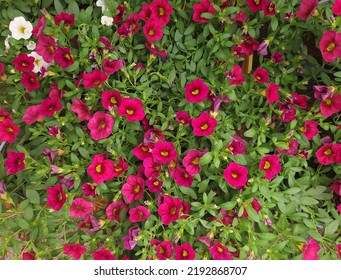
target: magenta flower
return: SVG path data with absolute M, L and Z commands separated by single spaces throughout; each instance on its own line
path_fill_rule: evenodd
M 49 187 L 47 190 L 47 196 L 48 194 L 47 201 L 47 206 L 50 207 L 55 210 L 58 211 L 62 208 L 66 201 L 66 195 L 63 189 L 62 185 L 55 185 L 57 186 Z
M 199 117 L 193 119 L 191 123 L 191 124 L 193 128 L 193 132 L 195 136 L 208 136 L 212 134 L 217 124 L 217 120 L 214 118 L 210 116 L 208 112 L 204 112 L 200 114 Z
M 314 239 L 310 238 L 306 241 L 308 242 L 303 246 L 302 251 L 302 259 L 305 260 L 318 260 L 318 252 L 320 249 L 320 247 Z
M 93 72 L 89 73 L 84 73 L 83 80 L 84 78 L 84 87 L 87 88 L 94 87 L 98 87 L 106 81 L 108 77 L 106 73 L 102 72 L 98 69 L 96 68 Z
M 65 12 L 61 12 L 61 13 L 55 16 L 54 19 L 55 24 L 59 26 L 61 23 L 62 21 L 64 27 L 71 27 L 69 26 L 74 25 L 75 19 L 75 14 L 69 14 Z
M 38 39 L 42 34 L 44 29 L 46 26 L 46 20 L 45 16 L 41 16 L 41 18 L 40 16 L 37 22 L 37 25 L 33 28 L 32 33 L 34 37 L 34 38 Z
M 158 243 L 155 248 L 156 252 L 157 252 L 156 257 L 160 260 L 170 259 L 172 256 L 172 252 L 173 246 L 171 242 L 167 240 L 164 241 L 159 243 Z
M 88 202 L 88 201 L 82 198 L 75 198 L 72 202 L 71 206 L 70 207 L 70 216 L 77 218 L 85 218 L 88 214 L 92 214 L 92 213 L 94 209 L 94 205 L 92 202 Z
M 5 165 L 6 175 L 14 174 L 12 175 L 14 175 L 25 168 L 25 154 L 20 152 L 16 152 L 12 150 L 9 150 L 7 154 L 7 158 L 5 161 Z
M 88 175 L 92 177 L 93 181 L 97 184 L 101 184 L 105 181 L 107 181 L 111 180 L 114 176 L 113 177 L 114 162 L 108 159 L 107 158 L 105 154 L 95 154 L 90 165 L 88 166 L 87 171 Z
M 92 117 L 89 121 L 88 123 L 88 127 L 90 131 L 90 135 L 92 139 L 96 140 L 100 140 L 109 137 L 112 133 L 112 129 L 114 124 L 114 120 L 110 115 L 100 111 L 97 111 Z
M 341 33 L 337 32 L 333 30 L 328 30 L 330 31 L 325 32 L 322 37 L 319 45 L 320 49 L 323 59 L 327 62 L 332 62 L 341 57 Z
M 181 124 L 179 125 L 183 125 L 190 124 L 192 120 L 189 114 L 186 112 L 179 110 L 175 116 L 175 119 Z
M 40 88 L 40 83 L 38 79 L 36 74 L 32 72 L 23 72 L 22 75 L 21 82 L 23 86 L 25 86 L 28 92 L 31 92 L 35 90 Z
M 174 247 L 174 252 L 175 256 L 174 259 L 177 260 L 194 260 L 196 254 L 192 247 L 189 243 L 184 243 L 183 245 L 177 246 Z
M 124 201 L 120 199 L 121 200 L 114 201 L 108 205 L 108 206 L 106 209 L 106 216 L 108 220 L 120 222 L 121 211 L 123 211 L 124 210 L 126 214 L 128 211 L 128 207 L 124 202 Z
M 178 167 L 170 174 L 171 176 L 175 181 L 177 185 L 182 186 L 187 188 L 191 187 L 191 186 L 193 182 L 193 176 L 185 169 L 181 167 Z
M 115 260 L 117 259 L 109 250 L 105 249 L 102 249 L 95 251 L 93 253 L 92 252 L 94 260 Z
M 13 59 L 12 63 L 17 70 L 22 72 L 27 71 L 32 71 L 34 68 L 34 61 L 35 61 L 34 57 L 28 56 L 27 54 L 23 53 L 19 53 L 19 55 L 15 58 Z
M 35 52 L 42 57 L 45 62 L 50 63 L 51 63 L 54 58 L 54 53 L 57 47 L 56 46 L 56 40 L 53 38 L 49 36 L 42 35 L 38 37 L 38 42 L 35 49 Z
M 269 180 L 271 180 L 281 171 L 281 167 L 280 160 L 279 156 L 275 155 L 271 155 L 267 156 L 264 156 L 261 160 L 259 165 L 259 169 L 262 171 L 263 169 L 265 172 L 265 178 Z
M 69 48 L 59 47 L 55 50 L 54 55 L 54 60 L 64 69 L 70 66 L 74 63 L 74 60 L 72 56 L 71 51 Z
M 160 40 L 163 36 L 163 29 L 162 31 L 163 26 L 161 22 L 158 21 L 150 18 L 144 26 L 143 31 L 146 38 L 149 42 L 154 42 Z
M 90 196 L 95 197 L 96 195 L 96 191 L 97 185 L 94 183 L 84 183 L 82 189 L 84 195 L 86 196 Z
M 136 246 L 137 242 L 137 238 L 140 232 L 141 231 L 139 227 L 135 226 L 133 227 L 132 227 L 128 230 L 128 234 L 122 238 L 123 244 L 125 249 L 127 250 L 131 250 Z
M 332 8 L 332 12 L 336 15 L 340 16 L 341 14 L 341 0 L 335 0 L 334 3 L 333 7 Z
M 314 13 L 317 8 L 318 4 L 318 0 L 303 0 L 300 5 L 300 7 L 299 11 L 296 12 L 296 16 L 302 20 L 306 20 Z
M 318 125 L 318 123 L 316 121 L 306 120 L 302 129 L 304 135 L 307 139 L 308 140 L 312 140 L 314 137 L 315 136 L 319 134 Z
M 298 140 L 294 139 L 290 139 L 287 143 L 288 148 L 286 149 L 284 149 L 276 148 L 276 151 L 281 154 L 286 154 L 293 155 L 297 154 L 298 150 L 299 143 Z
M 248 169 L 245 167 L 238 164 L 232 161 L 224 171 L 224 177 L 228 184 L 233 187 L 240 188 L 244 186 L 247 182 Z
M 318 160 L 318 162 L 322 165 L 327 165 L 332 164 L 336 162 L 336 157 L 341 151 L 341 144 L 334 144 L 329 143 L 325 144 L 316 151 L 316 156 Z
M 307 103 L 308 99 L 307 96 L 303 95 L 299 95 L 296 93 L 291 93 L 289 100 L 292 104 L 297 106 L 303 109 L 306 109 L 307 107 Z
M 43 120 L 44 117 L 41 112 L 41 104 L 37 104 L 39 105 L 33 105 L 28 107 L 22 119 L 22 121 L 29 125 L 31 125 L 37 121 Z
M 111 58 L 107 58 L 103 60 L 102 65 L 104 72 L 110 75 L 111 74 L 113 74 L 117 72 L 125 66 L 125 64 L 124 60 L 112 60 Z
M 61 110 L 62 108 L 62 104 L 61 104 L 59 99 L 57 98 L 52 98 L 54 99 L 48 98 L 47 98 L 43 100 L 41 104 L 41 113 L 44 117 L 48 117 L 53 115 L 56 112 Z
M 155 177 L 153 177 L 149 179 L 146 182 L 146 184 L 148 188 L 149 192 L 153 193 L 156 192 L 161 192 L 162 187 L 163 183 L 163 181 Z
M 160 204 L 158 208 L 158 214 L 160 215 L 162 223 L 166 225 L 171 224 L 169 223 L 174 222 L 179 219 L 180 215 L 180 212 L 182 208 L 182 202 L 183 201 L 178 198 L 174 198 L 170 196 L 166 195 L 164 198 L 163 203 Z
M 242 48 L 242 52 L 246 55 L 249 56 L 255 52 L 258 48 L 260 44 L 258 41 L 254 40 L 254 38 L 250 36 L 246 36 L 242 42 L 238 45 Z
M 140 144 L 132 150 L 133 155 L 139 159 L 144 161 L 146 158 L 151 157 L 152 157 L 152 148 L 155 146 L 151 144 L 146 145 L 143 143 L 142 143 Z
M 143 105 L 142 101 L 136 98 L 133 98 L 125 97 L 121 102 L 120 106 L 118 107 L 117 114 L 123 116 L 125 116 L 129 122 L 131 122 L 138 121 L 143 119 L 145 115 L 145 113 L 143 109 Z
M 113 175 L 115 177 L 117 177 L 124 173 L 129 167 L 128 163 L 125 162 L 123 158 L 124 157 L 119 157 L 118 162 L 115 166 L 114 164 Z
M 187 101 L 190 102 L 201 102 L 207 98 L 209 94 L 210 91 L 208 87 L 204 82 L 202 79 L 195 79 L 190 83 L 185 86 L 185 96 Z
M 144 188 L 145 184 L 144 180 L 140 177 L 135 176 L 133 175 L 129 175 L 127 179 L 125 184 L 122 187 L 122 193 L 128 203 L 131 203 L 142 198 L 144 193 Z
M 112 91 L 104 90 L 102 94 L 102 105 L 104 109 L 106 109 L 110 110 L 115 106 L 119 107 L 121 103 L 122 98 L 121 97 L 120 92 L 116 91 Z
M 271 56 L 271 60 L 276 64 L 278 64 L 282 62 L 283 60 L 282 54 L 277 51 L 275 51 Z
M 90 112 L 89 106 L 78 98 L 75 98 L 71 106 L 71 108 L 72 112 L 76 113 L 80 121 L 90 120 L 92 117 L 91 113 Z
M 11 143 L 13 143 L 15 140 L 20 131 L 19 127 L 14 124 L 11 119 L 7 118 L 9 119 L 4 119 L 4 120 L 0 122 L 0 139 L 1 141 L 5 141 Z
M 340 112 L 341 110 L 341 94 L 335 93 L 334 94 L 329 96 L 320 102 L 320 110 L 322 115 L 326 117 L 328 117 L 334 114 L 336 114 Z
M 272 104 L 279 100 L 280 96 L 278 92 L 278 91 L 280 88 L 280 86 L 271 82 L 270 82 L 266 91 L 266 97 L 268 101 L 269 104 Z
M 244 77 L 242 73 L 242 68 L 238 65 L 233 65 L 233 70 L 229 71 L 228 70 L 225 74 L 227 80 L 228 78 L 229 82 L 230 80 L 229 85 L 236 85 L 241 84 L 245 81 Z
M 149 6 L 151 15 L 150 15 L 152 19 L 157 20 L 161 25 L 165 25 L 169 22 L 170 18 L 170 16 L 173 10 L 171 5 L 169 4 L 168 0 L 155 0 L 151 2 Z
M 268 71 L 265 69 L 258 67 L 253 74 L 255 81 L 257 81 L 259 83 L 267 83 L 269 78 L 268 75 Z
M 341 258 L 341 244 L 339 244 L 338 243 L 337 248 L 338 257 Z M 341 3 L 340 4 L 341 6 Z M 341 15 L 341 12 L 340 13 Z
M 189 150 L 187 154 L 183 159 L 183 163 L 187 172 L 191 175 L 193 176 L 200 173 L 200 164 L 199 164 L 201 157 L 207 152 L 203 151 L 195 150 Z
M 216 12 L 215 8 L 214 7 L 210 2 L 209 0 L 201 0 L 199 3 L 193 4 L 193 15 L 192 17 L 193 21 L 198 22 L 208 22 L 209 20 L 203 17 L 202 16 L 203 13 L 209 13 L 214 15 Z
M 136 222 L 141 222 L 145 221 L 149 218 L 151 214 L 148 209 L 144 206 L 138 206 L 129 210 L 129 221 L 133 223 Z
M 82 255 L 87 251 L 86 248 L 81 245 L 77 243 L 72 243 L 74 244 L 68 244 L 64 246 L 64 254 L 69 255 L 71 255 L 73 259 L 77 260 L 80 259 L 81 255 Z
M 212 256 L 214 260 L 231 260 L 233 259 L 232 256 L 229 252 L 227 248 L 228 247 L 223 246 L 220 242 L 216 242 L 210 247 L 209 251 Z
M 341 181 L 336 180 L 330 187 L 330 189 L 336 193 L 337 195 L 341 196 Z
M 143 159 L 144 175 L 148 178 L 153 177 L 157 177 L 160 173 L 161 172 L 162 164 L 158 162 L 152 157 L 149 157 L 144 160 Z
M 245 154 L 246 152 L 246 145 L 243 139 L 240 137 L 236 135 L 232 137 L 234 138 L 233 139 L 229 144 L 226 149 L 232 153 L 232 155 Z
M 266 4 L 266 0 L 246 0 L 247 4 L 252 12 L 256 12 L 262 10 L 263 6 Z
M 155 146 L 152 152 L 152 155 L 155 161 L 160 162 L 158 163 L 166 164 L 173 160 L 177 159 L 177 152 L 175 151 L 174 144 L 171 142 L 167 142 L 160 141 L 156 142 Z

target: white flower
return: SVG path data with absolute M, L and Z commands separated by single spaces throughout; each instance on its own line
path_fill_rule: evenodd
M 29 41 L 28 45 L 26 46 L 28 50 L 34 50 L 36 46 L 36 43 L 33 41 Z
M 34 57 L 35 61 L 34 62 L 34 69 L 31 71 L 35 73 L 40 72 L 42 67 L 44 67 L 46 69 L 51 64 L 44 61 L 43 57 L 38 54 L 35 52 L 31 52 L 29 55 L 29 56 Z
M 24 39 L 29 39 L 32 35 L 33 26 L 32 25 L 29 21 L 26 21 L 24 17 L 20 16 L 21 17 L 16 17 L 10 22 L 9 27 L 9 28 L 12 33 L 12 37 L 17 40 Z
M 99 0 L 96 2 L 96 6 L 99 7 L 103 8 L 102 9 L 102 12 L 104 12 L 108 10 L 108 9 L 105 3 L 105 0 Z
M 111 17 L 106 16 L 102 16 L 101 19 L 101 23 L 102 25 L 111 26 L 113 25 L 113 18 Z

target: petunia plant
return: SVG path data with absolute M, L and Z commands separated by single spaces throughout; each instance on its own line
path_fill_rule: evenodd
M 315 259 L 337 259 L 341 257 L 341 65 L 341 1 L 206 0 L 94 1 L 73 0 L 21 1 L 1 2 L 0 88 L 0 257 L 8 259 L 146 259 L 150 260 Z

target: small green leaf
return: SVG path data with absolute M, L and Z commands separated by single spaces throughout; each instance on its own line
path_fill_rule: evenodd
M 211 152 L 209 152 L 207 153 L 201 157 L 200 161 L 200 165 L 202 166 L 206 165 L 211 162 L 213 158 Z
M 337 230 L 340 224 L 340 221 L 336 220 L 332 221 L 327 227 L 326 225 L 325 232 L 325 236 L 329 236 L 335 233 Z
M 40 204 L 40 200 L 39 193 L 36 191 L 32 189 L 26 189 L 26 196 L 31 203 L 34 204 Z

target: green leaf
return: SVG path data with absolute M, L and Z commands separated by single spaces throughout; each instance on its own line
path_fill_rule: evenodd
M 257 133 L 256 129 L 252 127 L 253 128 L 248 129 L 250 130 L 245 131 L 244 136 L 251 138 L 253 138 L 256 134 Z
M 325 236 L 329 236 L 335 233 L 337 230 L 340 224 L 340 221 L 336 220 L 332 221 L 327 227 L 326 225 L 325 232 Z
M 234 208 L 236 206 L 237 202 L 235 201 L 229 201 L 231 202 L 226 202 L 222 204 L 219 205 L 220 208 L 226 210 L 230 210 Z
M 260 220 L 259 216 L 255 209 L 250 205 L 249 204 L 245 204 L 244 206 L 247 212 L 249 218 L 254 221 L 257 222 L 261 221 Z
M 32 189 L 26 189 L 26 196 L 31 203 L 34 204 L 40 204 L 40 197 L 38 192 Z
M 58 14 L 64 11 L 64 9 L 59 0 L 54 0 L 54 4 L 56 11 Z
M 90 159 L 90 156 L 88 150 L 84 148 L 80 147 L 79 146 L 78 150 L 82 157 L 86 159 Z
M 194 199 L 197 199 L 197 197 L 196 193 L 192 188 L 180 187 L 180 190 L 182 193 L 187 195 Z
M 318 200 L 315 199 L 310 197 L 301 197 L 300 196 L 299 201 L 302 205 L 315 205 L 319 203 Z
M 209 152 L 205 154 L 201 157 L 200 161 L 200 165 L 202 166 L 206 165 L 212 161 L 213 157 L 212 158 L 212 154 L 213 153 Z
M 191 34 L 195 29 L 195 25 L 194 24 L 190 24 L 187 28 L 184 33 L 185 36 Z

